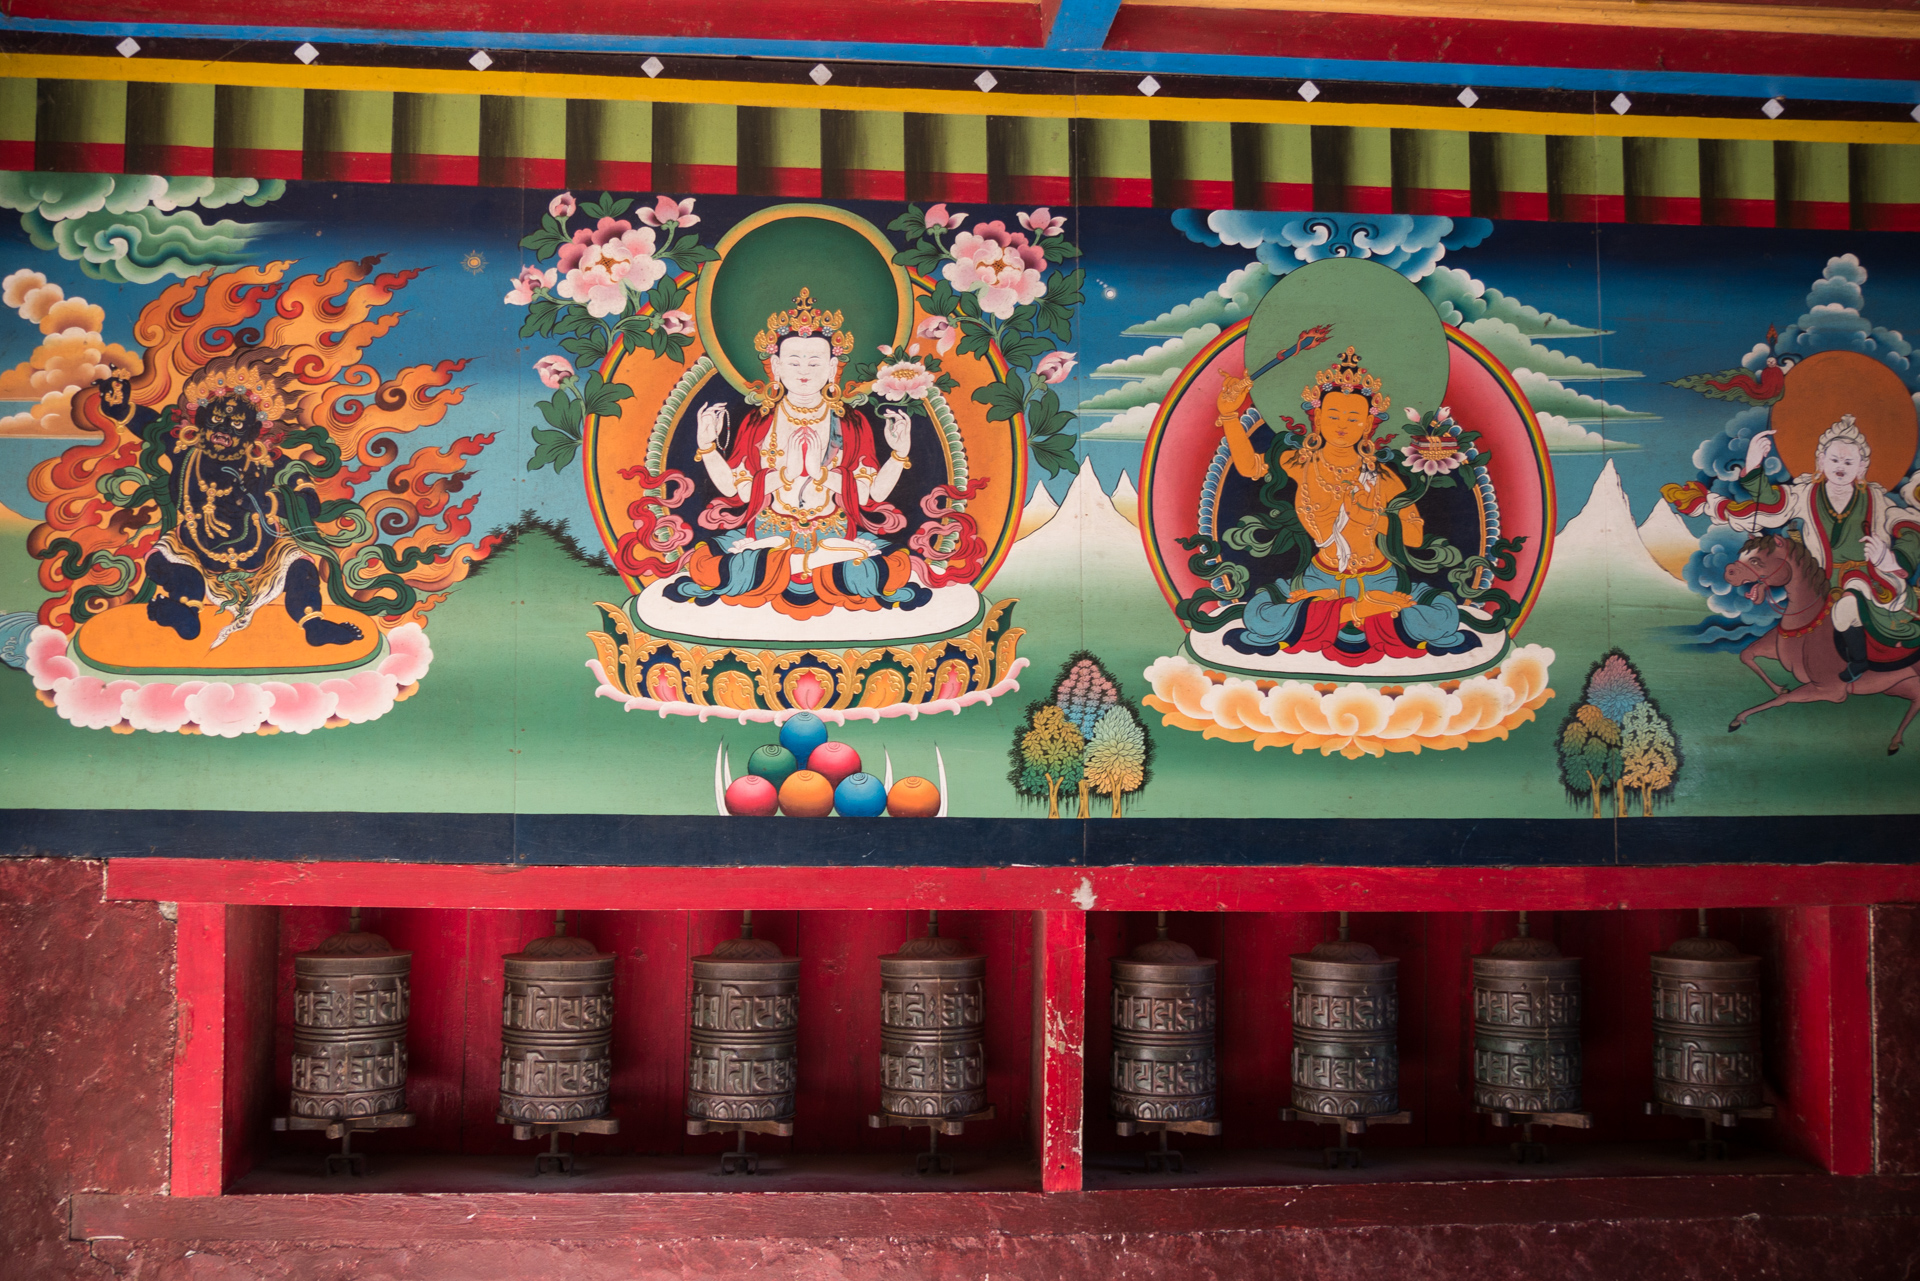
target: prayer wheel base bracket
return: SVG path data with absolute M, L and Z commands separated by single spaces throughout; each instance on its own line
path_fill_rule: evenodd
M 619 1133 L 619 1122 L 615 1117 L 605 1116 L 555 1121 L 522 1121 L 503 1115 L 496 1115 L 496 1124 L 512 1125 L 512 1139 L 524 1140 L 546 1136 L 550 1139 L 548 1151 L 536 1154 L 534 1176 L 538 1177 L 550 1171 L 571 1176 L 578 1172 L 574 1166 L 574 1153 L 560 1151 L 558 1135 L 588 1133 L 610 1135 Z
M 416 1124 L 416 1115 L 410 1111 L 397 1111 L 362 1117 L 275 1117 L 271 1126 L 276 1132 L 297 1131 L 323 1131 L 327 1139 L 342 1141 L 341 1151 L 326 1154 L 325 1173 L 330 1176 L 338 1172 L 358 1177 L 365 1174 L 365 1155 L 351 1151 L 351 1137 L 353 1133 L 383 1129 L 410 1128 Z
M 939 1117 L 878 1113 L 869 1115 L 869 1125 L 873 1128 L 899 1127 L 912 1128 L 926 1127 L 929 1132 L 929 1150 L 916 1155 L 915 1173 L 919 1175 L 951 1174 L 955 1171 L 951 1155 L 937 1151 L 937 1140 L 940 1134 L 961 1135 L 967 1122 L 995 1118 L 995 1108 L 991 1105 L 982 1110 L 963 1115 Z
M 1771 1105 L 1730 1108 L 1700 1107 L 1655 1101 L 1645 1103 L 1645 1115 L 1667 1115 L 1701 1120 L 1704 1124 L 1704 1138 L 1688 1141 L 1689 1154 L 1699 1160 L 1727 1159 L 1731 1156 L 1726 1142 L 1713 1136 L 1714 1127 L 1733 1128 L 1741 1119 L 1772 1120 L 1776 1109 Z
M 1282 1108 L 1279 1114 L 1279 1120 L 1334 1125 L 1338 1127 L 1338 1146 L 1322 1149 L 1326 1168 L 1358 1168 L 1362 1165 L 1359 1149 L 1349 1146 L 1348 1136 L 1364 1134 L 1369 1125 L 1387 1125 L 1410 1124 L 1412 1114 L 1408 1111 L 1360 1116 L 1328 1115 L 1306 1112 L 1291 1108 Z
M 702 1118 L 687 1118 L 685 1132 L 689 1135 L 701 1135 L 709 1133 L 754 1133 L 790 1137 L 794 1132 L 794 1123 L 790 1121 L 768 1120 L 717 1120 Z
M 1477 1107 L 1473 1110 L 1489 1117 L 1494 1126 L 1504 1128 L 1519 1126 L 1522 1130 L 1522 1139 L 1508 1145 L 1513 1158 L 1518 1163 L 1545 1163 L 1549 1160 L 1546 1144 L 1531 1140 L 1531 1130 L 1534 1125 L 1587 1129 L 1592 1127 L 1592 1113 L 1584 1111 L 1550 1112 L 1522 1112 L 1505 1109 Z
M 1145 1153 L 1143 1173 L 1186 1172 L 1183 1153 L 1168 1147 L 1167 1138 L 1168 1133 L 1183 1133 L 1217 1136 L 1223 1132 L 1222 1122 L 1215 1120 L 1190 1120 L 1180 1121 L 1125 1119 L 1115 1119 L 1116 1134 L 1123 1137 L 1139 1134 L 1158 1134 L 1160 1146 Z

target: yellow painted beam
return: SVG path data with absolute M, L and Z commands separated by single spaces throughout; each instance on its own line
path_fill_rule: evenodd
M 1546 113 L 1478 108 L 1166 97 L 995 93 L 990 97 L 969 91 L 805 86 L 578 75 L 265 64 L 234 61 L 134 60 L 56 55 L 0 54 L 0 77 L 234 85 L 238 86 L 514 96 L 972 115 L 989 105 L 996 116 L 1323 125 L 1572 136 L 1737 139 L 1777 142 L 1920 143 L 1920 122 L 1795 120 L 1790 113 L 1779 120 L 1700 117 Z
M 1642 0 L 1335 0 L 1122 0 L 1123 4 L 1203 10 L 1245 10 L 1294 13 L 1555 24 L 1905 39 L 1920 37 L 1920 14 L 1909 10 L 1834 8 L 1790 5 L 1691 3 L 1680 0 L 1650 4 Z

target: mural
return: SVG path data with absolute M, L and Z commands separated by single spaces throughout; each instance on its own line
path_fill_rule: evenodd
M 0 578 L 0 718 L 9 737 L 8 805 L 236 809 L 338 804 L 358 810 L 878 817 L 1579 817 L 1852 812 L 1904 808 L 1911 753 L 1890 758 L 1920 697 L 1920 380 L 1904 330 L 1920 322 L 1920 253 L 1898 233 L 1532 223 L 1426 216 L 779 200 L 657 191 L 546 191 L 0 174 L 0 197 L 23 221 L 0 235 Z

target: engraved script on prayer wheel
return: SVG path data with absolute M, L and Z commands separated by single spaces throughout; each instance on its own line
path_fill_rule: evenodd
M 795 1110 L 799 958 L 784 956 L 777 944 L 767 939 L 743 937 L 722 941 L 712 953 L 692 959 L 689 1076 L 686 1115 L 691 1120 L 710 1122 L 790 1122 Z
M 600 1117 L 608 1112 L 611 1072 L 614 958 L 581 937 L 558 934 L 532 941 L 520 952 L 504 956 L 502 1039 L 499 1115 L 502 1121 L 521 1123 L 568 1122 Z
M 1292 1108 L 1300 1113 L 1329 1117 L 1369 1117 L 1398 1112 L 1397 995 L 1397 958 L 1379 956 L 1369 944 L 1342 939 L 1318 944 L 1309 953 L 1292 955 L 1293 1009 Z
M 984 1112 L 987 1106 L 983 1034 L 985 958 L 954 938 L 927 937 L 907 940 L 896 953 L 881 957 L 882 1069 L 881 1114 L 892 1117 L 961 1118 Z
M 1760 999 L 1760 957 L 1741 954 L 1732 941 L 1703 937 L 1685 937 L 1651 957 L 1654 1039 L 1654 1093 L 1657 1104 L 1720 1111 L 1754 1108 L 1762 1105 Z
M 1523 936 L 1501 940 L 1488 954 L 1472 957 L 1474 1030 L 1473 1055 L 1473 1103 L 1476 1108 L 1519 1114 L 1579 1112 L 1582 1098 L 1581 999 L 1581 963 L 1578 957 L 1564 957 L 1550 940 Z
M 1190 946 L 1162 937 L 1134 948 L 1128 956 L 1112 958 L 1112 1114 L 1119 1121 L 1186 1123 L 1213 1121 L 1217 1114 L 1216 1024 L 1216 960 L 1198 957 Z
M 295 954 L 291 1118 L 340 1121 L 402 1113 L 405 1109 L 411 952 L 397 951 L 378 935 L 358 930 L 356 926 L 327 939 L 312 951 Z

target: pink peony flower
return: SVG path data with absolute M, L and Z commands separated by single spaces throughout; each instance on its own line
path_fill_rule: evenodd
M 658 227 L 672 222 L 683 228 L 692 227 L 702 220 L 692 212 L 695 202 L 694 198 L 688 198 L 677 202 L 669 196 L 661 195 L 653 208 L 640 210 L 637 216 L 647 227 Z
M 666 265 L 652 256 L 656 241 L 652 230 L 644 229 L 626 231 L 601 243 L 586 245 L 556 290 L 560 296 L 585 304 L 593 317 L 602 318 L 623 312 L 627 304 L 627 291 L 646 292 L 666 273 Z M 568 255 L 571 245 L 561 249 L 563 259 Z
M 390 655 L 379 667 L 380 672 L 392 676 L 400 686 L 413 684 L 423 678 L 429 668 L 433 655 L 428 639 L 419 623 L 405 623 L 391 630 L 386 637 Z
M 936 379 L 920 361 L 912 359 L 903 359 L 880 365 L 873 385 L 874 391 L 888 401 L 898 402 L 924 396 L 934 386 Z
M 564 192 L 555 196 L 549 203 L 549 213 L 554 217 L 564 221 L 571 218 L 577 212 L 577 202 L 571 192 Z
M 266 718 L 268 724 L 279 730 L 303 735 L 324 727 L 333 713 L 338 701 L 337 696 L 308 682 L 289 683 L 268 681 L 261 684 L 261 688 L 272 696 L 272 704 Z
M 579 266 L 583 258 L 595 247 L 607 244 L 634 230 L 633 225 L 626 221 L 602 217 L 594 229 L 583 228 L 575 231 L 570 242 L 561 246 L 558 252 L 557 265 L 560 272 L 568 272 Z M 649 238 L 647 252 L 651 253 L 652 243 Z
M 1077 364 L 1077 359 L 1075 353 L 1054 351 L 1045 355 L 1035 365 L 1035 374 L 1050 384 L 1059 384 L 1066 379 Z
M 921 321 L 915 331 L 915 336 L 936 341 L 938 352 L 943 355 L 952 350 L 959 342 L 959 332 L 944 316 L 931 316 Z
M 157 733 L 177 732 L 193 719 L 185 701 L 205 687 L 205 682 L 187 682 L 179 685 L 156 683 L 146 685 L 126 696 L 122 705 L 123 714 L 134 729 Z
M 576 370 L 565 357 L 557 355 L 548 355 L 535 362 L 534 368 L 542 383 L 550 389 L 558 390 L 565 381 L 576 376 Z
M 1040 207 L 1031 213 L 1018 215 L 1020 224 L 1037 237 L 1061 234 L 1064 227 L 1065 217 L 1052 215 L 1048 207 Z
M 696 327 L 693 317 L 683 310 L 675 309 L 663 313 L 660 319 L 660 328 L 669 334 L 693 334 Z
M 542 270 L 535 265 L 526 265 L 515 279 L 509 292 L 504 299 L 507 304 L 525 306 L 531 304 L 537 290 L 553 288 L 557 280 L 557 271 L 553 269 Z
M 1010 319 L 1016 306 L 1035 301 L 1045 292 L 1040 273 L 1046 261 L 1042 251 L 1030 245 L 1022 233 L 1009 233 L 1000 221 L 976 224 L 972 232 L 959 233 L 952 247 L 953 260 L 942 268 L 943 277 L 957 290 L 976 293 L 980 309 L 1003 320 Z
M 927 227 L 940 226 L 950 230 L 956 230 L 962 226 L 967 215 L 963 212 L 950 214 L 945 203 L 937 203 L 929 208 L 923 217 Z

